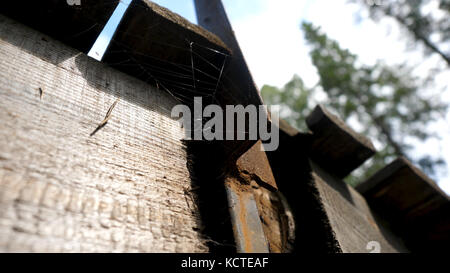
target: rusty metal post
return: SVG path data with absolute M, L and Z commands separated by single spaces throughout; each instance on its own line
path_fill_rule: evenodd
M 229 206 L 232 226 L 236 244 L 237 253 L 269 253 L 269 248 L 260 219 L 258 209 L 252 192 L 242 191 L 236 188 L 234 183 L 233 178 L 228 178 L 225 184 Z
M 272 189 L 277 189 L 265 152 L 260 151 L 261 142 L 250 141 L 229 143 L 228 150 L 233 151 L 228 159 L 233 167 L 225 181 L 226 190 L 237 251 L 241 253 L 266 253 L 270 252 L 269 246 L 252 189 L 240 183 L 247 179 L 245 174 L 254 174 L 258 176 L 260 181 Z M 264 104 L 254 82 L 225 11 L 221 0 L 194 0 L 198 24 L 218 36 L 232 50 L 232 55 L 224 72 L 224 93 L 220 96 L 224 99 L 219 103 L 233 105 L 240 104 L 245 106 L 250 105 L 258 106 Z
M 250 184 L 250 180 L 256 179 L 264 187 L 271 190 L 276 191 L 277 187 L 265 152 L 261 150 L 262 143 L 259 141 L 237 160 L 236 171 L 233 176 L 228 176 L 225 180 L 225 185 L 229 206 L 232 226 L 236 244 L 237 251 L 240 253 L 266 253 L 270 252 L 269 241 L 265 233 L 256 201 L 254 196 L 252 187 L 242 182 L 243 180 Z

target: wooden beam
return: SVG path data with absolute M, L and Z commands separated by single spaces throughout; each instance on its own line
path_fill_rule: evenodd
M 178 102 L 168 94 L 135 78 L 115 70 L 45 35 L 0 15 L 0 235 L 0 252 L 209 252 L 207 242 L 202 239 L 202 223 L 197 205 L 196 181 L 188 166 L 187 146 L 183 141 L 184 131 L 166 109 L 170 109 Z M 96 134 L 90 136 L 104 118 L 110 108 L 110 120 Z M 59 63 L 61 56 L 69 57 Z
M 312 159 L 316 162 L 324 169 L 340 178 L 344 178 L 351 172 L 362 164 L 369 158 L 374 155 L 376 151 L 371 141 L 367 138 L 357 133 L 336 116 L 327 111 L 324 106 L 318 105 L 306 119 L 307 126 L 313 132 L 310 154 Z
M 445 249 L 450 242 L 450 197 L 438 187 L 435 182 L 428 178 L 425 174 L 404 158 L 398 158 L 364 182 L 358 185 L 356 189 L 364 195 L 372 208 L 393 225 L 397 232 L 403 236 L 412 249 L 422 251 L 429 249 Z
M 3 1 L 0 7 L 0 12 L 6 16 L 16 20 L 65 43 L 85 53 L 89 51 L 119 2 L 118 0 L 82 0 L 80 5 L 69 5 L 67 0 L 16 0 L 14 1 Z
M 334 235 L 344 253 L 365 253 L 369 252 L 368 243 L 375 240 L 380 246 L 380 252 L 384 253 L 397 252 L 408 252 L 407 248 L 402 244 L 401 240 L 390 231 L 388 226 L 383 225 L 371 211 L 368 206 L 365 199 L 352 187 L 340 180 L 329 174 L 316 164 L 311 162 L 313 182 L 319 193 L 319 197 Z
M 434 209 L 450 201 L 448 195 L 441 190 L 434 182 L 421 171 L 410 163 L 406 158 L 398 158 L 364 182 L 358 185 L 356 189 L 364 195 L 371 203 L 390 209 L 387 213 L 392 212 L 397 219 L 400 215 L 410 218 L 415 218 L 425 214 Z M 422 205 L 426 202 L 426 206 Z
M 231 104 L 240 104 L 247 105 L 251 104 L 256 105 L 262 105 L 263 103 L 262 99 L 252 77 L 244 57 L 227 16 L 221 0 L 194 0 L 198 22 L 198 24 L 215 34 L 223 40 L 230 48 L 233 54 L 232 58 L 230 58 L 227 69 L 224 72 L 224 78 L 226 82 L 226 88 L 229 96 L 228 99 Z
M 128 74 L 148 82 L 173 95 L 186 104 L 192 103 L 194 96 L 204 96 L 204 103 L 212 103 L 212 98 L 221 88 L 221 71 L 226 63 L 226 57 L 231 54 L 229 49 L 218 37 L 165 8 L 147 0 L 134 0 L 129 6 L 111 43 L 103 58 L 104 62 Z
M 380 252 L 404 252 L 408 251 L 402 244 L 399 238 L 372 213 L 363 196 L 355 190 L 313 160 L 316 150 L 312 149 L 312 143 L 317 140 L 317 136 L 312 133 L 303 133 L 292 127 L 284 121 L 280 120 L 280 145 L 278 150 L 267 153 L 279 189 L 286 198 L 293 212 L 296 223 L 296 234 L 295 251 L 311 253 L 340 252 L 368 252 L 367 245 L 369 241 L 377 241 L 380 245 Z
M 220 38 L 201 27 L 192 23 L 167 9 L 147 0 L 135 0 L 130 5 L 107 51 L 104 56 L 103 61 L 115 68 L 128 74 L 141 79 L 176 97 L 180 103 L 193 107 L 193 96 L 203 96 L 203 105 L 218 104 L 224 108 L 228 104 L 245 104 L 245 100 L 225 91 L 224 83 L 229 78 L 225 74 L 232 54 L 231 50 Z M 235 141 L 231 140 L 221 142 L 231 165 L 256 141 Z M 226 98 L 230 94 L 238 99 L 231 101 Z
M 242 106 L 253 105 L 257 106 L 263 105 L 263 101 L 253 79 L 237 40 L 221 0 L 194 0 L 198 24 L 221 38 L 230 49 L 232 54 L 227 60 L 227 66 L 223 72 L 223 81 L 222 88 L 218 94 L 220 99 L 219 103 L 222 105 L 244 105 Z M 234 161 L 254 145 L 256 141 L 250 140 L 244 141 L 237 141 L 229 143 L 227 149 L 234 152 L 230 156 L 230 161 Z M 268 122 L 270 122 L 270 116 L 266 112 Z

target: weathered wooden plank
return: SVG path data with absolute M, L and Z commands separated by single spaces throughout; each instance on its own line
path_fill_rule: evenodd
M 320 197 L 320 194 L 314 181 L 308 156 L 308 152 L 310 144 L 310 138 L 306 135 L 299 132 L 295 133 L 295 129 L 290 133 L 284 131 L 284 129 L 280 128 L 280 142 L 278 150 L 266 152 L 279 190 L 285 197 L 292 211 L 295 221 L 295 231 L 292 245 L 295 252 L 312 254 L 343 252 L 331 227 L 324 205 Z M 280 122 L 281 127 L 283 123 Z
M 147 0 L 136 0 L 131 3 L 118 28 L 108 50 L 103 57 L 103 61 L 128 74 L 151 83 L 165 91 L 172 93 L 186 103 L 192 103 L 193 96 L 204 96 L 208 97 L 207 103 L 211 103 L 213 97 L 221 85 L 220 73 L 225 63 L 225 59 L 230 53 L 229 49 L 218 37 L 165 8 Z
M 223 81 L 222 88 L 218 93 L 220 105 L 228 104 L 233 105 L 240 104 L 245 106 L 250 105 L 263 105 L 263 101 L 253 79 L 231 25 L 228 18 L 221 0 L 194 0 L 198 24 L 221 38 L 231 50 L 232 54 L 227 60 L 227 65 L 223 72 Z M 249 140 L 245 141 L 240 141 L 229 144 L 234 152 L 229 159 L 233 161 L 255 144 L 255 141 Z
M 396 236 L 386 228 L 379 224 L 362 196 L 350 186 L 328 174 L 315 163 L 311 161 L 314 182 L 318 190 L 333 232 L 343 252 L 352 253 L 366 253 L 370 251 L 367 247 L 370 241 L 378 242 L 380 247 L 379 251 L 385 253 L 394 252 L 407 252 L 407 250 Z
M 228 92 L 232 93 L 233 97 L 228 100 L 233 101 L 237 100 L 240 104 L 247 105 L 251 104 L 256 105 L 262 105 L 263 103 L 260 95 L 254 82 L 236 38 L 232 29 L 221 0 L 194 0 L 199 25 L 215 34 L 219 37 L 230 47 L 233 54 L 232 58 L 229 61 L 227 68 L 224 72 L 224 78 L 231 81 L 227 87 Z
M 314 151 L 311 147 L 314 140 L 314 135 L 310 133 L 302 133 L 284 122 L 280 122 L 280 148 L 276 151 L 267 153 L 279 190 L 284 194 L 292 209 L 296 222 L 296 235 L 295 251 L 312 253 L 337 252 L 370 252 L 367 248 L 369 242 L 374 241 L 380 243 L 380 252 L 407 252 L 400 239 L 393 234 L 376 215 L 372 213 L 365 200 L 356 190 L 346 184 L 334 175 L 327 172 L 316 162 L 311 159 L 314 155 Z
M 0 12 L 5 15 L 27 25 L 67 44 L 85 53 L 89 51 L 119 2 L 118 0 L 82 0 L 80 5 L 69 5 L 69 1 L 65 0 L 17 0 L 13 1 L 3 1 L 0 7 Z
M 449 197 L 428 177 L 404 158 L 398 158 L 366 181 L 357 186 L 357 190 L 363 194 L 373 205 L 389 208 L 388 214 L 392 213 L 394 218 L 398 218 L 400 216 L 412 219 L 426 214 L 440 207 L 449 202 Z
M 336 116 L 327 111 L 323 106 L 318 105 L 306 119 L 307 126 L 313 133 L 313 141 L 311 145 L 311 157 L 324 169 L 342 179 L 376 153 L 374 146 L 369 139 L 357 133 Z
M 169 95 L 141 81 L 110 68 L 49 37 L 0 15 L 0 150 L 0 252 L 7 252 L 97 252 L 201 252 L 209 251 L 199 232 L 202 226 L 194 200 L 196 196 L 187 166 L 186 148 L 181 139 L 185 136 L 177 121 L 170 118 L 170 108 L 178 102 Z M 94 135 L 90 136 L 117 98 L 120 98 L 107 124 Z M 193 198 L 185 193 L 190 192 Z
M 363 194 L 372 208 L 381 214 L 387 221 L 391 222 L 396 231 L 404 237 L 410 247 L 420 251 L 445 249 L 450 241 L 450 197 L 444 192 L 429 178 L 426 175 L 404 158 L 398 158 L 366 181 L 357 186 L 357 190 Z
M 225 105 L 235 105 L 240 104 L 247 106 L 249 102 L 245 94 L 247 89 L 235 88 L 245 86 L 241 78 L 230 78 L 229 73 L 232 69 L 226 68 L 236 59 L 235 54 L 220 38 L 203 28 L 191 23 L 182 17 L 148 0 L 135 0 L 130 5 L 107 51 L 103 57 L 103 61 L 120 70 L 150 83 L 175 96 L 181 103 L 192 106 L 194 96 L 202 96 L 204 105 L 211 104 L 218 104 L 225 109 Z M 221 142 L 227 154 L 228 162 L 233 162 L 254 144 L 257 140 L 241 141 L 230 140 Z M 261 105 L 260 101 L 255 105 Z

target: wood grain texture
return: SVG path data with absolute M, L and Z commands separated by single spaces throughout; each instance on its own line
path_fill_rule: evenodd
M 186 151 L 181 139 L 185 135 L 179 123 L 170 118 L 170 110 L 177 102 L 169 95 L 141 81 L 114 70 L 54 40 L 0 15 L 0 243 L 0 252 L 202 252 L 209 251 L 197 230 L 201 225 L 194 203 L 195 197 L 189 198 L 185 193 L 192 188 L 189 171 L 186 166 Z M 112 111 L 108 123 L 93 136 L 88 136 L 104 118 L 107 111 L 117 98 L 121 98 Z M 41 100 L 39 88 L 43 91 Z
M 310 165 L 309 153 L 311 140 L 311 134 L 304 134 L 280 120 L 280 142 L 278 150 L 266 152 L 279 190 L 284 196 L 291 209 L 295 223 L 295 237 L 292 243 L 295 252 L 309 254 L 338 253 L 343 252 L 333 230 L 317 185 L 313 177 L 313 172 Z
M 375 148 L 369 139 L 357 133 L 348 126 L 338 117 L 330 113 L 323 106 L 318 105 L 306 119 L 307 126 L 313 133 L 313 139 L 310 152 L 311 156 L 318 164 L 329 172 L 341 178 L 346 177 L 352 171 L 362 164 L 376 152 Z
M 384 253 L 395 252 L 408 252 L 399 238 L 378 222 L 367 205 L 363 197 L 355 190 L 350 186 L 336 178 L 328 174 L 314 162 L 311 162 L 314 182 L 318 190 L 332 229 L 343 252 L 352 253 L 366 253 L 370 251 L 366 247 L 370 241 L 377 241 L 380 245 L 380 251 Z
M 103 58 L 104 62 L 121 71 L 169 91 L 182 102 L 193 107 L 193 100 L 194 96 L 203 98 L 203 104 L 218 104 L 225 109 L 225 105 L 235 105 L 262 104 L 260 99 L 256 101 L 248 99 L 254 88 L 247 91 L 247 76 L 235 78 L 243 70 L 236 71 L 237 67 L 234 63 L 241 58 L 234 49 L 233 52 L 219 37 L 205 29 L 192 23 L 175 13 L 148 0 L 134 0 L 130 5 Z M 257 141 L 253 140 L 233 140 L 220 142 L 227 153 L 228 162 L 233 162 Z M 256 90 L 255 96 L 259 97 Z
M 368 253 L 367 244 L 372 241 L 380 243 L 380 252 L 408 252 L 400 238 L 391 232 L 388 225 L 376 214 L 370 209 L 364 197 L 349 185 L 345 183 L 336 175 L 330 173 L 320 164 L 313 159 L 316 151 L 310 146 L 318 139 L 313 133 L 302 133 L 286 124 L 280 123 L 280 148 L 276 151 L 267 153 L 279 188 L 286 197 L 294 213 L 297 228 L 296 237 L 296 247 L 297 251 L 324 253 L 336 252 L 357 253 Z M 331 138 L 340 136 L 331 134 L 329 142 L 333 142 L 337 145 L 344 145 Z M 318 121 L 328 118 L 319 115 Z M 340 122 L 339 127 L 348 127 Z M 319 113 L 323 113 L 319 107 Z M 332 129 L 336 125 L 331 124 Z

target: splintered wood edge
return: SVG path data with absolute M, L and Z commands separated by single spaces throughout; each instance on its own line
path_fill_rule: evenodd
M 324 106 L 319 104 L 315 108 L 311 114 L 306 118 L 306 123 L 309 129 L 314 133 L 319 130 L 316 126 L 322 127 L 320 123 L 325 119 L 327 123 L 331 123 L 335 125 L 347 135 L 356 143 L 375 153 L 376 149 L 370 139 L 356 132 L 337 116 L 329 112 Z
M 183 17 L 175 13 L 170 10 L 155 3 L 149 0 L 142 0 L 138 2 L 134 1 L 130 5 L 138 6 L 140 2 L 144 4 L 154 12 L 177 25 L 185 29 L 193 32 L 200 36 L 204 37 L 206 39 L 210 42 L 213 43 L 227 51 L 227 53 L 232 53 L 232 51 L 219 37 L 205 29 L 197 25 L 192 23 Z
M 409 171 L 415 175 L 421 180 L 435 190 L 437 194 L 440 194 L 450 201 L 450 197 L 430 178 L 423 172 L 418 168 L 411 163 L 410 161 L 403 157 L 400 157 L 395 160 L 380 170 L 371 177 L 365 181 L 356 186 L 357 191 L 364 195 L 365 195 L 370 191 L 374 189 L 392 176 L 396 173 L 403 168 L 408 168 Z

